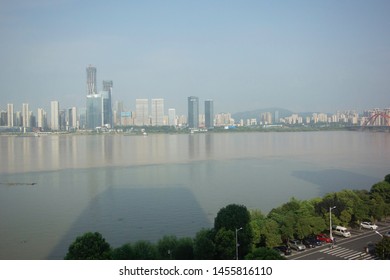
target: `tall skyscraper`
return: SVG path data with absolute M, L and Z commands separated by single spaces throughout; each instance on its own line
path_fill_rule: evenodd
M 123 102 L 121 101 L 117 101 L 115 105 L 115 114 L 116 120 L 114 125 L 120 126 L 122 125 L 122 121 L 121 118 L 122 112 L 124 112 Z
M 96 68 L 90 65 L 86 68 L 87 80 L 87 95 L 97 94 L 97 90 L 96 75 L 97 71 Z
M 102 104 L 102 125 L 106 126 L 111 128 L 113 124 L 112 123 L 112 111 L 111 96 L 111 92 L 109 91 L 103 91 L 98 94 L 101 96 Z
M 191 128 L 198 128 L 199 126 L 199 98 L 194 96 L 190 96 L 189 98 L 188 96 L 188 127 Z
M 176 110 L 172 108 L 171 108 L 169 109 L 168 110 L 168 125 L 171 126 L 175 126 L 177 125 L 176 120 Z
M 103 90 L 102 94 L 103 102 L 103 124 L 112 127 L 113 125 L 113 121 L 112 102 L 113 80 L 106 80 L 104 81 L 103 82 Z
M 103 83 L 103 91 L 107 91 L 112 92 L 113 85 L 113 81 L 111 80 L 104 80 Z
M 76 107 L 72 107 L 67 110 L 66 119 L 66 126 L 67 130 L 77 129 L 77 111 Z
M 51 130 L 57 131 L 60 130 L 60 115 L 59 102 L 57 101 L 51 101 L 51 111 L 50 122 L 50 126 Z
M 140 126 L 145 126 L 150 124 L 149 121 L 149 108 L 148 99 L 136 99 L 136 114 L 135 125 Z
M 213 128 L 214 126 L 214 111 L 213 100 L 206 100 L 205 103 L 205 127 L 208 128 Z
M 46 126 L 46 120 L 45 122 L 46 117 L 46 113 L 43 108 L 38 108 L 37 119 L 37 127 L 41 129 L 45 128 Z
M 90 94 L 92 95 L 87 95 L 86 108 L 86 128 L 92 130 L 102 126 L 103 107 L 102 102 L 102 95 L 100 94 Z
M 22 106 L 22 115 L 23 121 L 22 125 L 25 129 L 26 128 L 30 127 L 30 118 L 29 107 L 28 103 L 23 103 Z
M 14 125 L 14 109 L 13 104 L 7 104 L 7 121 L 8 127 L 13 127 Z
M 152 126 L 160 126 L 164 125 L 164 99 L 152 99 L 151 102 Z

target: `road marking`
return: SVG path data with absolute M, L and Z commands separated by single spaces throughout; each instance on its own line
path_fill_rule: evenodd
M 352 260 L 360 259 L 369 260 L 373 260 L 377 258 L 365 252 L 359 252 L 351 249 L 340 247 L 336 248 L 338 249 L 329 249 L 321 250 L 320 252 L 330 255 L 345 259 Z

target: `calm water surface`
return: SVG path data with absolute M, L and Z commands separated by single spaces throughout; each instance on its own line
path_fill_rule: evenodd
M 212 227 L 217 211 L 230 203 L 244 204 L 250 209 L 259 209 L 265 213 L 287 201 L 293 196 L 299 199 L 307 199 L 346 188 L 367 189 L 389 173 L 390 147 L 390 133 L 350 132 L 298 132 L 294 133 L 236 133 L 219 134 L 131 136 L 113 135 L 91 136 L 70 135 L 33 137 L 0 137 L 0 259 L 62 259 L 70 243 L 79 235 L 87 231 L 100 231 L 113 247 L 142 239 L 156 241 L 164 235 L 192 236 L 203 227 Z

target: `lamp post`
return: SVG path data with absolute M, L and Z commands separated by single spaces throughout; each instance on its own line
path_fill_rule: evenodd
M 236 260 L 238 260 L 238 246 L 239 248 L 238 239 L 238 231 L 242 230 L 242 227 L 241 227 L 237 229 L 236 227 L 235 232 L 235 239 L 236 255 Z
M 334 207 L 330 207 L 329 210 L 329 232 L 331 233 L 329 233 L 332 244 L 332 248 L 333 246 L 333 242 L 332 227 L 332 210 L 336 208 L 336 206 L 332 206 Z

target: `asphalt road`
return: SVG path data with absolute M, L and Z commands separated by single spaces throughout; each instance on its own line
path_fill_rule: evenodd
M 328 243 L 315 248 L 307 249 L 302 252 L 293 251 L 292 255 L 286 257 L 287 259 L 296 260 L 375 260 L 379 258 L 374 255 L 369 254 L 364 251 L 368 243 L 377 243 L 383 238 L 374 231 L 366 229 L 350 229 L 351 237 L 347 238 L 336 236 L 336 244 L 332 249 Z M 380 222 L 376 223 L 378 226 L 378 231 L 382 234 L 390 230 L 390 221 L 385 222 Z

